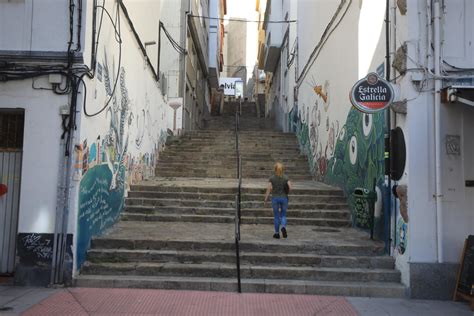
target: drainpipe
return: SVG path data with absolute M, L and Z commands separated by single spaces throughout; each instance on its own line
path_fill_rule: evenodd
M 182 3 L 187 2 L 187 12 L 186 10 L 184 15 L 183 34 L 183 41 L 184 45 L 183 46 L 186 52 L 183 56 L 183 67 L 182 65 L 183 73 L 183 82 L 182 91 L 183 95 L 182 114 L 182 124 L 181 129 L 183 134 L 185 133 L 186 113 L 186 92 L 187 78 L 186 59 L 188 55 L 187 53 L 188 41 L 187 37 L 188 27 L 189 14 L 191 14 L 191 0 L 186 0 Z
M 440 92 L 442 83 L 440 75 L 440 52 L 441 48 L 440 33 L 440 22 L 441 18 L 440 13 L 440 0 L 434 0 L 433 7 L 433 19 L 434 33 L 433 31 L 434 50 L 435 92 L 434 96 L 435 118 L 435 171 L 436 191 L 435 195 L 437 235 L 437 254 L 438 262 L 440 263 L 444 262 L 444 256 L 442 244 L 443 239 L 443 235 L 442 231 L 443 227 L 443 223 L 442 186 L 441 151 L 442 134 L 441 127 L 441 99 Z

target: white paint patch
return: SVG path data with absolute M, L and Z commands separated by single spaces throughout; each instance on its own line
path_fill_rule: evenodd
M 349 152 L 351 164 L 355 165 L 355 164 L 357 161 L 357 138 L 354 136 L 353 135 L 350 141 Z
M 375 204 L 374 217 L 376 218 L 380 218 L 381 216 L 383 202 L 382 204 L 382 194 L 381 189 L 377 186 L 376 185 L 375 189 L 377 197 Z
M 370 132 L 371 132 L 373 123 L 373 119 L 372 114 L 368 114 L 366 112 L 363 116 L 362 125 L 363 123 L 363 132 L 365 136 L 369 136 Z

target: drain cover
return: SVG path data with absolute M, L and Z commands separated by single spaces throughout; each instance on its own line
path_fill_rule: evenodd
M 0 306 L 0 311 L 8 311 L 14 309 L 12 307 L 2 306 L 1 308 Z

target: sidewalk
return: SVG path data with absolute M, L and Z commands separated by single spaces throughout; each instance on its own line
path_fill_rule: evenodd
M 429 315 L 451 315 L 464 316 L 473 315 L 467 304 L 447 301 L 429 301 L 419 300 L 321 296 L 277 294 L 243 293 L 184 291 L 133 289 L 105 289 L 83 288 L 52 289 L 33 287 L 0 286 L 0 315 L 55 315 L 204 315 L 254 315 L 263 316 L 270 315 L 274 316 L 281 315 L 374 315 L 414 315 L 418 316 Z

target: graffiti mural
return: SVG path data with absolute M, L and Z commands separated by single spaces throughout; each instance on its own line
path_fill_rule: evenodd
M 75 147 L 75 170 L 81 169 L 82 173 L 79 187 L 77 243 L 77 255 L 76 260 L 78 268 L 84 262 L 86 253 L 92 236 L 98 235 L 116 222 L 123 208 L 127 167 L 128 143 L 133 116 L 130 110 L 131 103 L 126 85 L 126 72 L 122 66 L 119 70 L 118 83 L 113 82 L 117 76 L 110 65 L 105 52 L 103 66 L 104 88 L 110 104 L 104 114 L 105 118 L 108 122 L 108 129 L 105 135 L 99 135 L 94 140 L 86 139 Z
M 126 76 L 125 69 L 121 67 L 119 76 L 120 88 L 120 94 L 113 94 L 114 90 L 106 54 L 103 66 L 104 84 L 107 97 L 111 99 L 111 106 L 105 111 L 105 116 L 109 123 L 109 128 L 103 139 L 99 136 L 89 145 L 87 139 L 80 145 L 75 148 L 77 162 L 82 155 L 82 177 L 79 187 L 78 233 L 77 244 L 77 261 L 78 267 L 85 259 L 85 253 L 89 246 L 91 236 L 99 234 L 116 222 L 123 207 L 125 188 L 127 149 L 128 151 L 129 127 L 133 121 L 130 112 L 130 102 L 126 85 Z M 116 74 L 111 74 L 114 79 Z
M 141 107 L 135 109 L 127 87 L 127 75 L 125 68 L 121 67 L 116 75 L 115 67 L 111 65 L 105 52 L 103 64 L 103 84 L 107 100 L 110 100 L 110 106 L 104 111 L 103 118 L 107 123 L 107 128 L 103 135 L 98 135 L 91 139 L 84 139 L 81 144 L 75 146 L 74 180 L 80 180 L 79 189 L 77 236 L 77 251 L 76 262 L 78 268 L 83 263 L 92 237 L 101 234 L 118 220 L 124 206 L 124 198 L 131 185 L 153 176 L 158 153 L 165 145 L 167 133 L 158 129 L 158 121 L 152 119 L 150 101 L 146 92 Z M 151 151 L 147 152 L 142 149 L 151 147 Z M 135 153 L 130 152 L 129 148 L 135 149 Z M 118 74 L 118 80 L 115 88 L 115 81 Z
M 320 87 L 313 82 L 309 83 L 316 98 L 310 109 L 303 104 L 301 109 L 296 104 L 289 114 L 290 129 L 297 135 L 301 152 L 307 156 L 311 172 L 315 179 L 342 188 L 348 198 L 348 202 L 353 212 L 355 211 L 353 193 L 354 189 L 358 187 L 371 189 L 375 182 L 378 199 L 376 207 L 375 227 L 382 225 L 381 193 L 383 189 L 384 171 L 384 113 L 366 114 L 351 107 L 345 120 L 342 124 L 339 120 L 332 117 L 329 105 L 329 81 Z
M 383 185 L 384 177 L 384 117 L 383 113 L 371 114 L 362 113 L 352 107 L 343 128 L 343 133 L 339 136 L 335 146 L 334 155 L 328 160 L 328 173 L 325 178 L 326 182 L 343 188 L 348 198 L 349 205 L 353 205 L 354 201 L 353 192 L 355 188 L 360 187 L 372 190 L 375 181 L 376 191 L 380 192 Z M 376 209 L 375 223 L 375 227 L 380 227 L 382 220 L 381 211 Z

